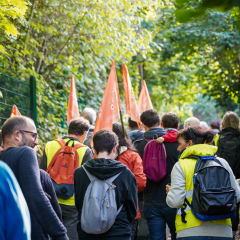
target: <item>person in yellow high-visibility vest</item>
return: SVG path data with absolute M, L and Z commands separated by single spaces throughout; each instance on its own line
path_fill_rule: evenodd
M 70 240 L 78 240 L 77 226 L 78 222 L 78 214 L 77 210 L 75 206 L 75 199 L 74 195 L 66 200 L 59 198 L 58 199 L 62 212 L 63 223 L 67 230 L 67 234 Z M 68 130 L 68 136 L 61 138 L 67 143 L 68 141 L 68 146 L 72 146 L 74 141 L 74 144 L 83 143 L 87 135 L 90 125 L 89 121 L 82 117 L 74 119 L 70 122 Z M 62 146 L 56 141 L 49 141 L 46 145 L 43 151 L 43 155 L 42 159 L 40 163 L 40 168 L 46 171 L 47 168 L 55 154 Z M 86 146 L 76 149 L 79 157 L 79 166 L 80 166 L 93 157 L 92 151 Z
M 181 130 L 178 135 L 179 146 L 178 150 L 182 152 L 179 160 L 173 168 L 171 175 L 171 186 L 165 186 L 168 193 L 167 198 L 167 204 L 173 208 L 178 208 L 175 224 L 176 224 L 177 240 L 191 240 L 195 239 L 206 240 L 232 240 L 232 236 L 231 219 L 212 221 L 201 221 L 194 216 L 189 206 L 182 208 L 186 198 L 191 205 L 194 187 L 193 182 L 193 178 L 195 167 L 197 160 L 187 156 L 211 156 L 215 154 L 217 150 L 217 147 L 210 145 L 215 134 L 209 130 L 206 130 L 199 126 L 195 126 Z M 240 201 L 240 189 L 231 169 L 228 163 L 224 159 L 218 158 L 222 165 L 226 168 L 230 175 L 231 186 L 236 190 L 237 200 Z M 185 221 L 182 218 L 182 211 L 184 211 Z

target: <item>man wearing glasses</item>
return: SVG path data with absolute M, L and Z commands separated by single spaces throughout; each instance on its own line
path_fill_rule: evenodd
M 18 181 L 29 208 L 31 220 L 31 238 L 35 240 L 49 239 L 49 236 L 54 239 L 64 240 L 68 239 L 65 228 L 54 211 L 42 188 L 40 178 L 40 173 L 37 159 L 35 151 L 33 149 L 38 143 L 36 126 L 31 119 L 23 116 L 15 116 L 10 118 L 4 123 L 2 127 L 3 151 L 0 155 L 0 159 L 7 163 L 12 170 Z

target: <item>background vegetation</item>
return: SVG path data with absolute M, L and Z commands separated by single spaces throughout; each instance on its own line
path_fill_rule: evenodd
M 74 73 L 78 94 L 80 111 L 86 106 L 91 106 L 98 112 L 111 65 L 111 60 L 115 59 L 123 109 L 125 104 L 123 95 L 122 76 L 122 61 L 127 64 L 136 96 L 138 96 L 142 81 L 145 78 L 154 107 L 158 110 L 161 115 L 168 111 L 176 112 L 181 118 L 181 122 L 190 115 L 201 113 L 200 119 L 208 122 L 212 119 L 220 118 L 226 110 L 232 110 L 239 113 L 240 93 L 239 75 L 240 71 L 240 62 L 239 7 L 237 1 L 232 0 L 224 1 L 218 0 L 214 1 L 162 0 L 146 0 L 142 1 L 120 0 L 30 0 L 3 0 L 0 4 L 0 71 L 26 82 L 32 74 L 37 77 L 37 96 L 39 129 L 42 143 L 65 132 L 66 124 L 67 103 L 71 74 Z

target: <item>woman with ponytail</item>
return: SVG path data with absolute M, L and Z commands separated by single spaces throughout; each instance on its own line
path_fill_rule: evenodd
M 178 161 L 173 168 L 171 175 L 171 186 L 166 186 L 167 194 L 167 204 L 173 208 L 179 208 L 176 218 L 176 222 L 177 240 L 190 240 L 197 239 L 206 240 L 204 239 L 213 240 L 232 240 L 232 236 L 231 219 L 223 219 L 215 221 L 202 221 L 196 218 L 192 212 L 190 206 L 186 205 L 183 207 L 186 198 L 191 205 L 194 188 L 193 177 L 197 160 L 193 157 L 210 156 L 216 155 L 217 147 L 210 145 L 214 137 L 214 131 L 206 130 L 199 126 L 193 126 L 184 129 L 178 133 L 177 138 L 179 142 L 179 146 L 178 150 L 182 152 Z M 217 158 L 221 164 L 229 173 L 231 186 L 235 189 L 238 201 L 240 201 L 240 190 L 230 167 L 226 160 L 221 158 Z
M 113 132 L 117 135 L 119 139 L 118 154 L 117 160 L 121 162 L 128 167 L 135 176 L 137 183 L 138 188 L 138 192 L 142 192 L 144 188 L 146 185 L 146 177 L 144 173 L 143 172 L 143 168 L 142 159 L 133 145 L 126 128 L 125 129 L 125 134 L 126 136 L 124 137 L 122 125 L 118 122 L 113 124 Z M 131 225 L 132 234 L 131 235 L 131 240 L 137 239 L 136 238 L 136 234 L 138 222 L 138 219 L 141 217 L 140 212 L 138 207 L 138 213 L 136 217 L 134 222 Z

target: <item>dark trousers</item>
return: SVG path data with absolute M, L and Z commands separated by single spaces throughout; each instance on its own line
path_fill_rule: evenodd
M 144 214 L 147 220 L 149 232 L 149 240 L 165 240 L 166 232 L 166 224 L 167 224 L 170 230 L 172 240 L 176 240 L 176 239 L 175 219 L 177 210 L 169 207 L 157 208 L 148 206 L 144 206 Z
M 138 219 L 138 225 L 137 236 L 137 240 L 148 240 L 149 235 L 148 230 L 147 220 L 146 219 L 144 215 L 143 208 L 143 199 L 139 198 L 139 203 L 138 201 L 140 213 L 141 214 L 141 218 Z
M 79 221 L 78 218 L 78 212 L 75 206 L 69 206 L 60 204 L 61 209 L 62 211 L 62 215 L 63 223 L 67 230 L 67 234 L 69 238 L 69 240 L 78 240 L 77 226 Z
M 235 217 L 231 219 L 232 225 L 232 231 L 237 231 L 238 230 L 239 218 L 239 202 L 237 205 L 236 216 Z

